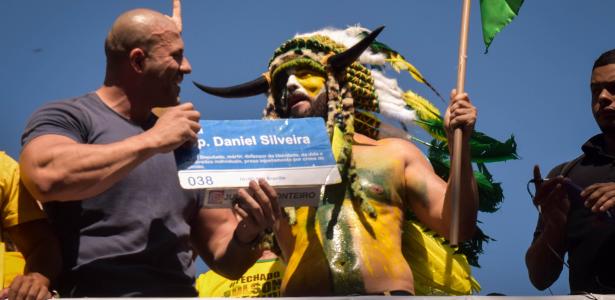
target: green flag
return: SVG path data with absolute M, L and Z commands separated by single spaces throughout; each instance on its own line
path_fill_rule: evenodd
M 490 45 L 496 34 L 516 17 L 524 0 L 480 0 L 480 5 L 482 22 L 483 32 L 483 37 L 486 48 L 485 53 L 487 52 Z

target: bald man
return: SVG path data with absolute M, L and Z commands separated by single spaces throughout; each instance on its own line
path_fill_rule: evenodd
M 207 210 L 202 208 L 198 193 L 180 189 L 173 151 L 182 145 L 194 141 L 199 130 L 199 114 L 190 103 L 178 104 L 179 86 L 185 74 L 191 73 L 191 67 L 184 54 L 184 44 L 177 24 L 172 18 L 151 10 L 135 9 L 120 15 L 114 23 L 105 41 L 107 64 L 104 84 L 95 91 L 75 98 L 46 104 L 32 115 L 22 137 L 21 168 L 24 182 L 33 195 L 42 202 L 61 243 L 63 258 L 63 271 L 58 289 L 62 297 L 107 297 L 130 296 L 165 297 L 196 296 L 194 281 L 193 246 L 215 271 L 231 278 L 237 278 L 259 258 L 261 252 L 254 246 L 266 228 L 271 228 L 279 214 L 275 192 L 263 181 L 250 183 L 250 189 L 240 190 L 236 212 L 243 217 L 239 223 L 230 210 Z M 159 119 L 151 113 L 152 107 L 168 107 Z

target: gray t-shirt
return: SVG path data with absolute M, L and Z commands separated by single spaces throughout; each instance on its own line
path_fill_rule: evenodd
M 63 272 L 58 286 L 61 296 L 70 297 L 155 296 L 197 296 L 193 286 L 195 273 L 189 237 L 190 227 L 201 205 L 196 192 L 183 190 L 180 186 L 173 152 L 153 156 L 134 168 L 127 176 L 99 195 L 81 201 L 53 202 L 45 204 L 45 210 L 60 239 L 63 257 Z M 142 133 L 156 123 L 153 115 L 149 125 L 142 127 L 124 118 L 104 104 L 94 92 L 73 99 L 47 104 L 32 115 L 22 137 L 22 146 L 40 135 L 51 134 L 63 135 L 83 144 L 110 144 Z

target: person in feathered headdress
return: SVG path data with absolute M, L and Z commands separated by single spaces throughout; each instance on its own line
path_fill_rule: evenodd
M 463 128 L 463 154 L 461 158 L 461 187 L 460 240 L 470 239 L 475 232 L 478 204 L 478 189 L 472 173 L 469 142 L 476 120 L 476 110 L 466 94 L 451 93 L 451 101 L 444 118 L 426 100 L 411 92 L 402 91 L 395 80 L 387 77 L 380 71 L 387 63 L 397 70 L 407 70 L 419 81 L 426 83 L 422 75 L 400 55 L 385 45 L 374 41 L 383 28 L 371 31 L 358 27 L 351 27 L 345 30 L 329 29 L 296 36 L 276 49 L 267 72 L 253 81 L 227 88 L 216 88 L 194 83 L 205 92 L 224 97 L 243 97 L 265 93 L 269 96 L 263 116 L 267 119 L 313 117 L 324 117 L 335 157 L 343 180 L 340 184 L 327 186 L 319 206 L 288 210 L 290 228 L 282 223 L 275 232 L 288 265 L 282 285 L 284 296 L 375 294 L 407 294 L 422 293 L 463 294 L 478 289 L 478 285 L 469 274 L 469 267 L 464 258 L 453 257 L 453 249 L 430 249 L 428 243 L 442 244 L 441 238 L 423 235 L 427 230 L 423 225 L 407 222 L 411 218 L 415 218 L 442 237 L 448 237 L 450 225 L 450 186 L 435 173 L 429 162 L 415 145 L 404 139 L 387 137 L 400 131 L 380 121 L 379 115 L 408 124 L 416 121 L 437 136 L 452 136 L 453 128 Z M 431 265 L 426 252 L 440 251 L 442 269 L 432 274 L 423 267 L 418 267 L 422 287 L 416 286 L 413 273 L 416 264 Z

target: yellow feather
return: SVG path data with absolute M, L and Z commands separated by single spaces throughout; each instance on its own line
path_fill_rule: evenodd
M 334 126 L 334 130 L 331 143 L 332 145 L 332 150 L 334 157 L 335 161 L 338 161 L 343 150 L 344 144 L 345 146 L 344 133 L 337 127 L 339 126 Z
M 404 223 L 403 242 L 403 253 L 413 272 L 416 295 L 468 295 L 480 291 L 480 285 L 471 274 L 471 268 L 464 255 L 460 254 L 454 254 L 455 250 L 449 246 L 443 244 L 444 239 L 440 237 L 436 237 L 432 234 L 426 232 L 426 228 L 414 221 L 408 221 Z
M 402 70 L 408 71 L 413 78 L 417 81 L 421 83 L 425 83 L 423 75 L 419 72 L 417 68 L 404 59 L 400 54 L 396 53 L 390 53 L 389 58 L 385 60 L 390 63 L 393 69 L 397 71 L 398 73 Z
M 413 109 L 416 113 L 420 120 L 428 121 L 432 120 L 441 119 L 441 115 L 439 110 L 431 102 L 410 90 L 409 90 L 404 93 L 402 97 L 408 106 Z

